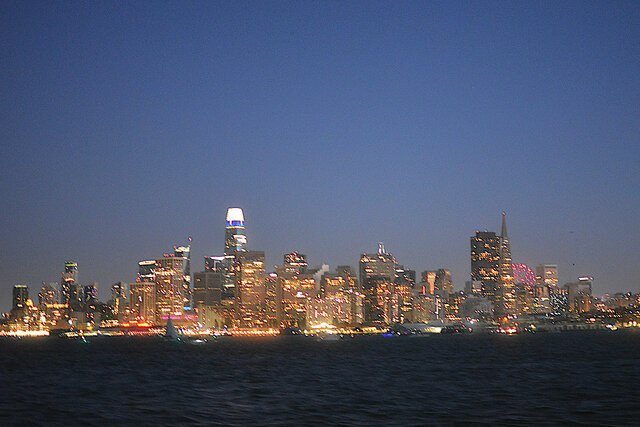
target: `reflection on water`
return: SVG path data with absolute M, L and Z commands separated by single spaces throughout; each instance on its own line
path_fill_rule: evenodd
M 148 423 L 291 424 L 357 424 L 494 423 L 507 424 L 540 423 L 635 424 L 640 412 L 636 397 L 640 378 L 640 334 L 622 331 L 509 336 L 435 335 L 420 339 L 405 337 L 363 337 L 335 342 L 296 337 L 224 338 L 198 346 L 163 341 L 155 338 L 99 337 L 88 342 L 54 339 L 5 339 L 0 341 L 0 368 L 1 376 L 0 424 Z

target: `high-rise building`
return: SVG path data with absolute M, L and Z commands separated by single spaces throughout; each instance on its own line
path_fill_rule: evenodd
M 190 290 L 188 282 L 185 280 L 184 267 L 186 258 L 173 256 L 167 256 L 155 260 L 155 280 L 157 296 L 156 306 L 156 315 L 158 323 L 165 320 L 169 317 L 181 317 L 184 313 L 184 308 L 190 306 Z
M 363 287 L 367 282 L 368 278 L 374 276 L 381 276 L 386 277 L 389 281 L 394 282 L 395 280 L 396 267 L 397 263 L 393 255 L 385 251 L 384 245 L 381 241 L 378 245 L 378 252 L 374 254 L 362 254 L 360 260 L 360 281 Z
M 593 277 L 584 276 L 583 277 L 579 277 L 577 282 L 565 284 L 565 288 L 568 292 L 568 307 L 569 311 L 579 313 L 587 312 L 591 311 L 593 307 L 592 294 L 592 287 Z
M 78 266 L 76 262 L 72 261 L 65 261 L 65 268 L 62 274 L 61 285 L 61 302 L 69 306 L 76 305 L 81 300 L 81 293 L 79 292 L 78 279 Z
M 547 264 L 545 265 L 540 265 L 536 266 L 535 272 L 536 276 L 536 285 L 539 287 L 546 287 L 552 289 L 557 288 L 558 284 L 558 265 L 553 265 Z
M 14 286 L 13 291 L 12 310 L 18 310 L 26 308 L 26 303 L 29 298 L 28 289 L 27 285 L 18 284 Z
M 296 251 L 289 253 L 284 255 L 283 265 L 287 271 L 291 272 L 295 272 L 296 274 L 300 274 L 305 272 L 308 266 L 307 260 L 307 256 Z
M 500 269 L 499 270 L 500 250 L 500 240 L 495 232 L 481 231 L 476 231 L 476 234 L 470 238 L 471 256 L 471 280 L 481 282 L 481 295 L 488 298 L 493 302 L 498 285 Z
M 38 295 L 39 308 L 44 309 L 48 305 L 58 304 L 59 300 L 59 284 L 55 282 L 49 283 L 43 282 L 43 285 Z
M 137 282 L 155 282 L 155 276 L 156 260 L 143 260 L 138 262 L 138 271 Z
M 450 270 L 446 269 L 437 269 L 434 284 L 434 288 L 436 293 L 441 293 L 444 295 L 453 294 L 453 285 L 452 276 Z
M 515 302 L 514 282 L 513 277 L 513 267 L 510 240 L 507 232 L 506 217 L 506 213 L 502 212 L 502 227 L 500 239 L 499 253 L 500 257 L 499 264 L 499 292 L 496 293 L 496 314 L 501 315 L 510 315 L 515 314 L 516 307 Z
M 227 210 L 225 234 L 225 248 L 224 252 L 225 256 L 234 256 L 239 252 L 247 251 L 247 240 L 245 232 L 245 228 L 243 210 L 238 207 L 232 207 Z
M 153 282 L 136 282 L 129 285 L 130 291 L 130 304 L 132 320 L 153 324 L 160 322 L 157 318 L 156 314 L 157 298 L 156 284 Z
M 425 295 L 425 294 L 434 295 L 435 293 L 435 284 L 437 272 L 436 271 L 426 270 L 421 273 L 421 280 L 422 294 Z
M 360 260 L 360 280 L 364 295 L 363 307 L 364 315 L 364 322 L 372 324 L 387 324 L 399 320 L 399 309 L 397 297 L 395 293 L 396 265 L 396 261 L 392 254 L 386 253 L 383 243 L 379 243 L 377 254 L 362 254 Z
M 204 261 L 205 271 L 212 272 L 224 272 L 224 264 L 225 256 L 205 256 Z
M 236 253 L 235 269 L 235 275 L 236 283 L 235 287 L 236 297 L 236 305 L 241 326 L 248 327 L 258 327 L 265 326 L 266 322 L 263 315 L 265 310 L 266 290 L 265 255 L 263 251 L 244 251 Z
M 204 307 L 211 307 L 219 305 L 221 303 L 225 277 L 222 271 L 216 271 L 204 270 L 206 271 L 194 273 L 193 307 L 197 309 Z

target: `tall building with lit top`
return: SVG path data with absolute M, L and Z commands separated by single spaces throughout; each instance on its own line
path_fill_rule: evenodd
M 224 256 L 233 256 L 239 252 L 243 252 L 247 250 L 247 240 L 245 232 L 245 227 L 243 211 L 241 208 L 236 207 L 232 207 L 227 210 L 225 233 L 225 243 Z
M 61 302 L 70 306 L 78 302 L 80 294 L 77 281 L 78 279 L 78 266 L 76 262 L 70 261 L 66 261 L 60 284 L 61 286 Z

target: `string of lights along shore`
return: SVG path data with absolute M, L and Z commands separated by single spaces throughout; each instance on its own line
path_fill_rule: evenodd
M 64 261 L 60 282 L 44 282 L 33 299 L 27 285 L 19 284 L 13 288 L 13 305 L 10 312 L 3 315 L 1 329 L 4 334 L 24 332 L 43 333 L 58 330 L 93 331 L 103 329 L 144 333 L 161 327 L 170 321 L 183 330 L 200 331 L 234 331 L 333 330 L 348 331 L 429 330 L 456 332 L 474 330 L 470 325 L 494 325 L 488 330 L 517 331 L 529 329 L 590 328 L 638 325 L 639 294 L 621 293 L 597 298 L 592 295 L 592 277 L 584 276 L 563 285 L 558 284 L 558 266 L 554 264 L 537 265 L 534 269 L 512 261 L 511 241 L 507 229 L 507 216 L 503 212 L 500 235 L 493 231 L 477 231 L 470 238 L 470 276 L 463 290 L 454 291 L 451 273 L 444 265 L 418 272 L 401 264 L 380 241 L 376 251 L 360 254 L 358 275 L 350 265 L 339 265 L 333 270 L 327 265 L 309 266 L 307 256 L 297 251 L 284 254 L 282 264 L 267 272 L 264 252 L 252 249 L 246 232 L 244 213 L 240 207 L 229 207 L 226 216 L 223 254 L 205 256 L 200 271 L 192 273 L 191 239 L 154 259 L 138 260 L 135 281 L 111 284 L 111 298 L 106 302 L 98 301 L 97 283 L 79 284 L 80 267 L 74 260 Z

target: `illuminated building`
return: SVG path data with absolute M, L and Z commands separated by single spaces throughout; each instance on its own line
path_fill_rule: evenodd
M 225 243 L 224 256 L 235 256 L 238 252 L 243 252 L 247 250 L 247 240 L 245 232 L 245 228 L 243 210 L 237 207 L 232 207 L 227 210 L 225 233 Z
M 405 269 L 405 267 L 401 265 L 397 265 L 395 269 L 395 281 L 397 284 L 408 283 L 412 288 L 416 282 L 416 274 L 415 270 Z
M 28 293 L 28 287 L 25 285 L 15 285 L 13 289 L 12 310 L 19 310 L 24 309 L 29 298 Z
M 59 301 L 59 294 L 58 283 L 47 283 L 43 282 L 43 285 L 38 295 L 38 300 L 40 308 L 43 309 L 48 305 L 57 304 Z
M 157 295 L 156 306 L 156 317 L 158 322 L 165 320 L 170 316 L 179 318 L 183 316 L 185 307 L 190 307 L 190 289 L 189 284 L 185 279 L 184 269 L 186 258 L 167 255 L 167 256 L 155 260 L 156 265 L 154 275 Z
M 97 303 L 98 299 L 98 284 L 94 282 L 83 287 L 82 298 L 83 303 L 89 303 L 93 304 Z
M 144 260 L 139 262 L 138 263 L 138 271 L 137 282 L 155 282 L 155 276 L 156 260 Z
M 555 289 L 558 285 L 558 265 L 537 265 L 536 268 L 536 283 L 538 287 L 546 287 L 550 289 Z
M 61 303 L 65 304 L 69 306 L 76 305 L 78 304 L 81 296 L 79 290 L 77 281 L 78 277 L 78 266 L 76 262 L 66 260 L 64 272 L 62 273 L 61 286 Z
M 232 207 L 227 210 L 225 229 L 224 261 L 223 266 L 225 273 L 225 288 L 223 294 L 223 298 L 229 301 L 234 299 L 236 294 L 234 287 L 235 287 L 236 281 L 234 276 L 236 271 L 235 260 L 236 254 L 247 250 L 247 239 L 245 230 L 245 226 L 243 210 L 237 207 Z
M 499 271 L 498 290 L 495 296 L 496 301 L 495 308 L 496 314 L 500 316 L 515 314 L 515 297 L 513 277 L 513 270 L 510 240 L 507 232 L 506 217 L 506 213 L 502 212 L 502 228 L 499 247 Z
M 593 302 L 592 299 L 592 285 L 593 277 L 579 277 L 577 282 L 565 284 L 565 288 L 568 292 L 568 303 L 569 311 L 579 313 L 587 312 L 591 311 Z
M 450 270 L 446 269 L 438 269 L 435 276 L 434 287 L 435 293 L 441 293 L 447 295 L 453 293 L 453 283 L 451 274 Z
M 225 256 L 205 256 L 204 261 L 205 271 L 210 272 L 224 272 L 224 264 Z
M 395 281 L 395 277 L 396 261 L 392 254 L 385 253 L 384 245 L 381 241 L 378 245 L 378 252 L 375 254 L 362 254 L 360 260 L 360 282 L 363 287 L 367 282 L 369 277 L 376 276 L 383 276 L 387 278 L 391 281 Z
M 435 283 L 437 272 L 435 271 L 430 271 L 429 270 L 421 272 L 421 285 L 424 289 L 423 293 L 433 295 L 435 292 Z
M 276 308 L 278 324 L 283 327 L 287 326 L 290 327 L 305 328 L 307 325 L 307 308 L 309 300 L 316 296 L 316 279 L 313 274 L 307 273 L 298 273 L 299 269 L 285 266 L 276 266 L 277 284 L 276 288 L 278 301 Z
M 151 324 L 160 323 L 156 316 L 157 294 L 156 287 L 156 283 L 152 282 L 136 282 L 129 285 L 130 291 L 130 305 L 132 320 L 135 320 L 139 322 L 147 322 Z
M 220 271 L 204 271 L 200 272 L 194 273 L 193 306 L 197 309 L 216 306 L 221 303 L 225 279 L 224 274 Z
M 296 251 L 289 253 L 284 255 L 284 261 L 283 265 L 287 271 L 297 273 L 295 274 L 300 274 L 305 272 L 308 266 L 307 260 L 307 256 L 305 254 L 301 254 Z
M 241 327 L 256 327 L 267 326 L 261 313 L 264 311 L 266 298 L 266 275 L 264 263 L 265 259 L 265 255 L 263 251 L 245 251 L 243 252 L 237 252 L 235 256 L 235 275 L 236 283 L 235 287 L 236 297 L 236 307 Z
M 493 302 L 498 284 L 499 277 L 500 243 L 500 239 L 494 232 L 482 231 L 477 231 L 475 235 L 470 238 L 471 248 L 471 280 L 481 282 L 481 295 L 487 297 Z
M 532 269 L 524 264 L 518 263 L 513 263 L 513 276 L 516 313 L 521 314 L 525 313 L 526 314 L 541 313 L 545 311 L 541 305 L 542 300 L 536 298 L 536 280 L 535 275 Z
M 119 320 L 124 317 L 126 311 L 129 305 L 128 303 L 129 297 L 129 287 L 126 283 L 122 282 L 117 282 L 111 286 L 111 302 L 110 302 L 113 306 L 114 314 L 117 315 Z

